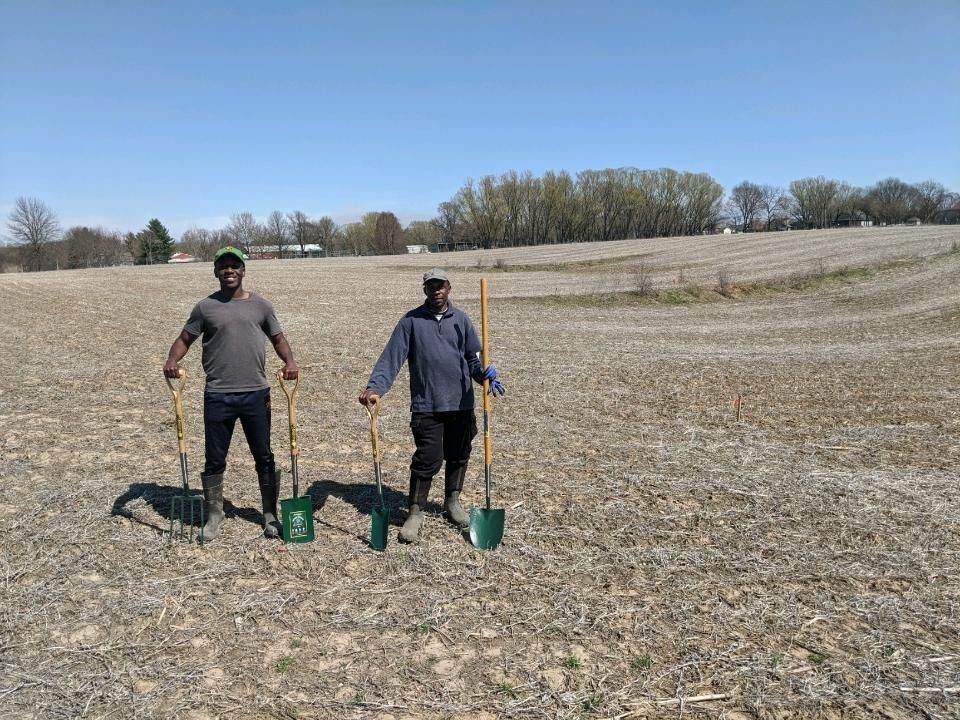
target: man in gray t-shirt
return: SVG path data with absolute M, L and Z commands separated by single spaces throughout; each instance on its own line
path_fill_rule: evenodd
M 215 254 L 214 273 L 220 283 L 220 290 L 196 303 L 180 335 L 173 343 L 163 369 L 166 377 L 177 378 L 179 371 L 178 364 L 196 338 L 202 336 L 202 363 L 206 378 L 204 397 L 205 467 L 201 475 L 206 508 L 205 541 L 217 537 L 223 517 L 223 477 L 226 467 L 226 459 L 236 421 L 240 422 L 255 461 L 261 495 L 265 537 L 279 536 L 277 505 L 279 486 L 274 459 L 270 446 L 270 388 L 265 371 L 265 342 L 268 337 L 277 354 L 284 362 L 283 377 L 290 380 L 298 378 L 299 370 L 272 306 L 267 300 L 242 288 L 246 257 L 240 250 L 227 246 Z

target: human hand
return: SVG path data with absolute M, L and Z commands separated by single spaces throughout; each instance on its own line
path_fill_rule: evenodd
M 175 360 L 168 358 L 164 364 L 163 369 L 163 373 L 167 378 L 174 379 L 179 378 L 182 371 Z
M 376 392 L 369 388 L 367 388 L 359 396 L 358 400 L 362 405 L 369 406 L 374 405 L 379 401 L 380 397 Z
M 292 360 L 287 362 L 282 369 L 282 375 L 284 380 L 297 380 L 299 376 L 299 368 L 295 361 Z

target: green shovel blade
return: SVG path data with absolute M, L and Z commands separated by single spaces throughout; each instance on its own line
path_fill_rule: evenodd
M 505 509 L 492 509 L 472 508 L 470 520 L 470 538 L 473 545 L 479 550 L 492 550 L 499 546 L 503 538 L 505 523 Z
M 282 535 L 284 543 L 304 543 L 311 542 L 315 539 L 314 530 L 312 499 L 308 496 L 300 497 L 281 501 L 282 527 Z
M 370 541 L 371 545 L 375 550 L 382 551 L 386 549 L 389 524 L 389 511 L 385 508 L 379 507 L 373 507 L 371 513 L 371 532 Z

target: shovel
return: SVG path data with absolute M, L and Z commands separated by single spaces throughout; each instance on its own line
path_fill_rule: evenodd
M 505 523 L 505 509 L 491 509 L 491 467 L 493 451 L 490 425 L 491 405 L 489 392 L 490 380 L 483 380 L 483 417 L 484 465 L 486 504 L 485 508 L 472 508 L 470 519 L 470 538 L 473 545 L 480 550 L 489 550 L 497 548 L 502 540 Z M 481 284 L 482 363 L 485 369 L 489 364 L 489 329 L 487 280 L 483 277 Z
M 296 401 L 299 384 L 299 376 L 291 391 L 284 382 L 282 370 L 278 370 L 277 377 L 281 388 L 287 398 L 291 463 L 293 483 L 293 498 L 281 501 L 282 531 L 282 538 L 285 543 L 305 543 L 315 540 L 312 499 L 308 496 L 300 497 L 298 463 L 299 451 L 296 426 Z
M 389 513 L 386 506 L 382 486 L 381 467 L 379 445 L 378 422 L 381 401 L 375 402 L 373 412 L 367 404 L 365 408 L 370 419 L 370 434 L 374 464 L 374 473 L 380 502 L 380 506 L 371 508 L 371 529 L 370 544 L 376 550 L 381 551 L 386 550 L 389 520 Z
M 176 388 L 169 377 L 165 378 L 173 399 L 175 413 L 182 485 L 182 495 L 171 497 L 169 517 L 170 517 L 169 541 L 172 542 L 174 537 L 181 541 L 193 541 L 195 524 L 198 520 L 201 527 L 197 536 L 199 543 L 203 543 L 204 510 L 202 497 L 190 494 L 184 431 L 184 415 L 182 397 L 186 381 L 186 371 L 180 367 L 178 371 L 179 384 Z M 176 534 L 174 530 L 175 522 L 177 526 Z

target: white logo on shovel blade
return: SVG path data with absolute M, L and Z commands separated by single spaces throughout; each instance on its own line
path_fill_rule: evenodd
M 307 535 L 306 513 L 303 511 L 295 511 L 290 515 L 291 537 L 301 537 Z

